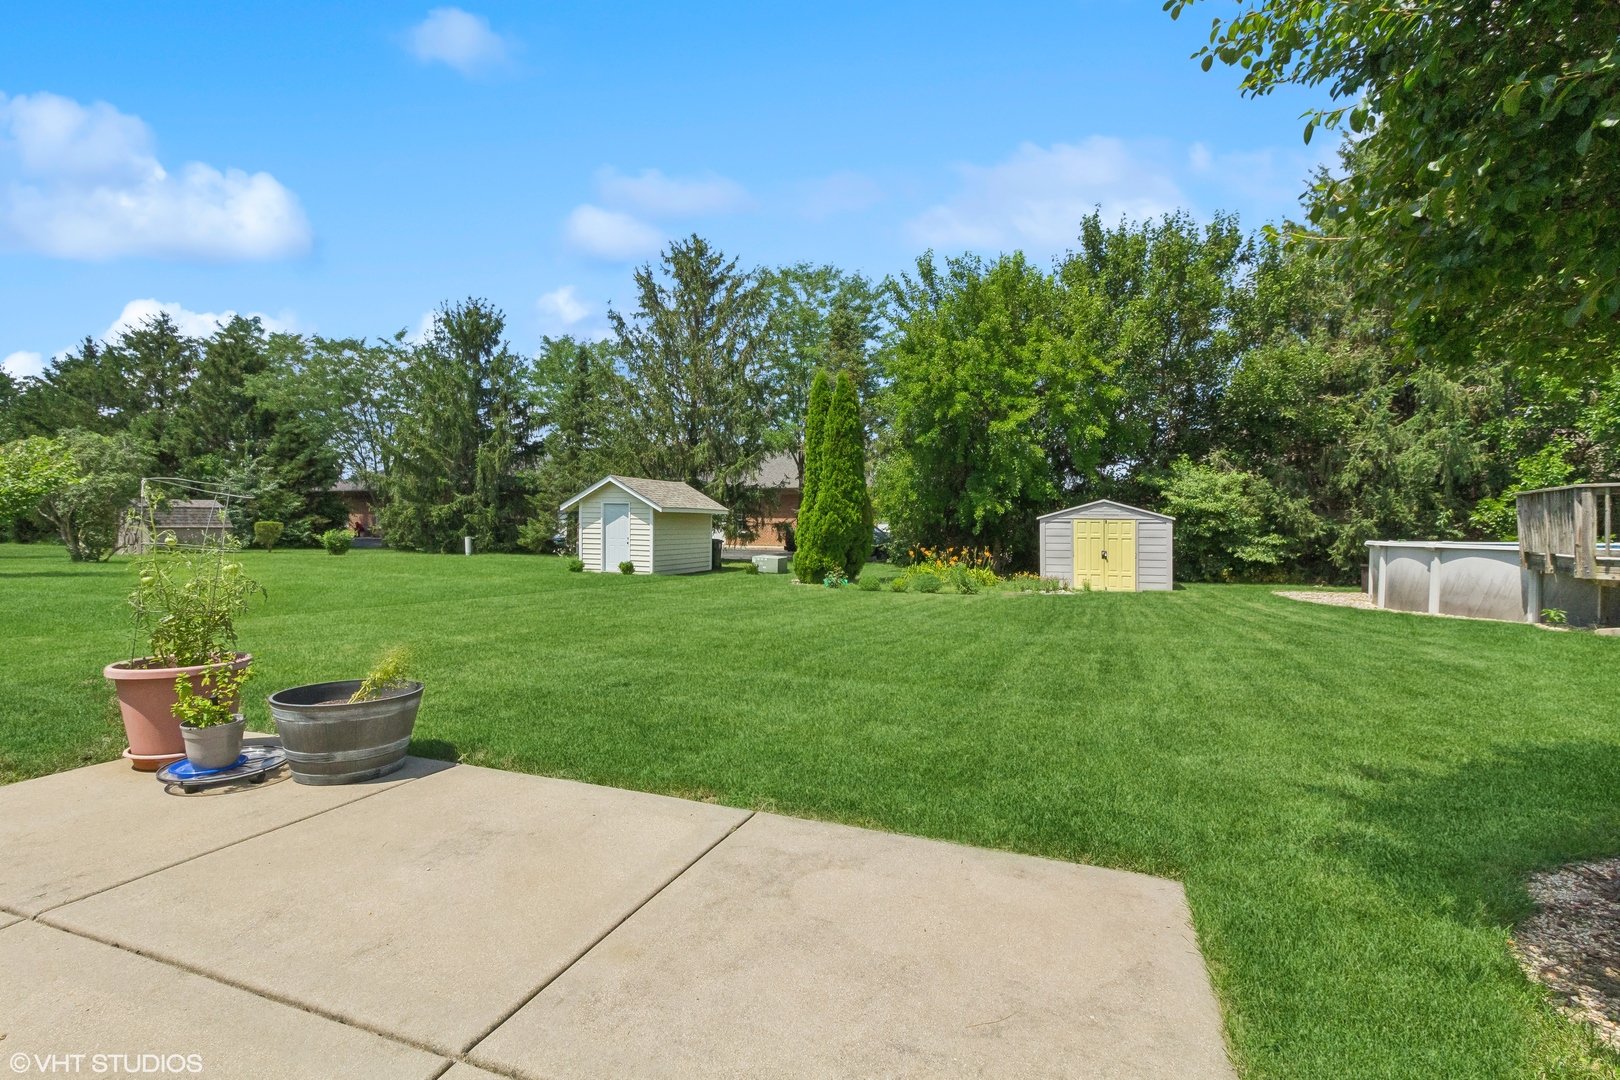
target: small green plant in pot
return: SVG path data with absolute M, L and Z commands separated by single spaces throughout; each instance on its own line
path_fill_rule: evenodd
M 188 761 L 198 770 L 218 770 L 233 767 L 240 758 L 246 719 L 237 710 L 242 686 L 253 676 L 252 667 L 218 668 L 206 670 L 194 677 L 182 675 L 175 679 L 176 703 L 172 711 L 179 722 Z
M 133 563 L 138 578 L 129 599 L 136 636 L 128 660 L 107 665 L 103 675 L 115 684 L 129 745 L 124 755 L 139 769 L 151 771 L 188 754 L 177 710 L 182 682 L 192 698 L 210 698 L 229 715 L 235 714 L 242 674 L 252 663 L 252 655 L 235 651 L 237 636 L 235 621 L 255 596 L 264 595 L 263 587 L 247 575 L 237 556 L 240 547 L 233 538 L 192 547 L 178 543 L 173 535 L 160 532 L 149 509 L 140 537 L 145 550 Z
M 407 686 L 411 665 L 410 651 L 400 646 L 389 651 L 371 670 L 362 681 L 360 686 L 349 699 L 350 703 L 375 700 L 381 697 L 388 691 Z

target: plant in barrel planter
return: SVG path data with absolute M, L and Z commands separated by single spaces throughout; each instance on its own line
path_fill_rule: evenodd
M 403 766 L 423 692 L 423 683 L 408 679 L 410 660 L 404 649 L 393 649 L 364 679 L 311 684 L 277 692 L 267 699 L 295 781 L 303 784 L 326 785 L 353 783 L 391 773 Z
M 145 500 L 145 518 L 127 526 L 135 541 L 146 550 L 134 561 L 138 582 L 129 597 L 136 633 L 131 659 L 107 665 L 103 675 L 115 684 L 129 746 L 124 755 L 139 770 L 152 771 L 188 755 L 177 710 L 182 685 L 191 699 L 201 698 L 232 716 L 237 712 L 239 689 L 253 656 L 234 650 L 237 639 L 235 620 L 255 594 L 265 593 L 261 585 L 247 576 L 236 556 L 238 545 L 222 529 L 203 531 L 199 543 L 181 543 L 174 530 L 164 532 L 156 516 L 157 499 Z

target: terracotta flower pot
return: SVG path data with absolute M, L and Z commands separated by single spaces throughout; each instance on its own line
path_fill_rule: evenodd
M 173 708 L 177 701 L 175 682 L 182 675 L 195 676 L 205 671 L 226 666 L 239 670 L 252 662 L 252 654 L 236 653 L 229 665 L 216 664 L 181 667 L 139 667 L 143 660 L 119 662 L 104 667 L 104 676 L 115 683 L 129 746 L 124 754 L 138 770 L 152 771 L 186 756 L 185 746 Z M 233 712 L 239 703 L 234 699 L 230 702 Z

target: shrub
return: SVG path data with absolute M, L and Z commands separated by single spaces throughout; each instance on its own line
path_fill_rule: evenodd
M 868 576 L 863 576 L 858 581 L 858 588 L 862 591 L 879 591 L 881 587 L 881 583 L 875 578 Z
M 1059 592 L 1070 591 L 1070 586 L 1064 579 L 1057 577 L 1043 577 L 1038 579 L 1038 586 L 1041 592 Z M 1084 586 L 1084 591 L 1091 591 L 1090 581 L 1085 581 Z
M 618 569 L 621 574 L 627 575 L 631 575 L 635 573 L 635 566 L 633 561 L 623 561 L 618 564 Z
M 904 576 L 897 576 L 891 580 L 889 587 L 891 591 L 896 593 L 905 592 L 908 587 L 908 579 Z
M 968 568 L 959 566 L 953 569 L 948 580 L 960 592 L 964 594 L 971 594 L 979 592 L 982 586 L 977 578 Z
M 941 579 L 934 573 L 927 571 L 922 571 L 912 576 L 911 585 L 916 591 L 924 593 L 935 593 L 939 591 L 942 585 Z
M 7 522 L 32 515 L 43 499 L 54 491 L 75 481 L 78 477 L 78 470 L 71 454 L 62 443 L 40 436 L 35 436 L 0 447 L 0 521 Z
M 1263 476 L 1240 469 L 1217 451 L 1205 462 L 1194 463 L 1184 456 L 1172 464 L 1169 474 L 1157 482 L 1163 494 L 1164 511 L 1176 518 L 1176 574 L 1195 580 L 1270 580 L 1282 575 L 1284 567 L 1297 557 L 1300 544 L 1320 534 L 1321 524 L 1305 500 L 1292 497 Z
M 756 575 L 760 573 L 760 569 L 757 563 L 749 562 L 744 569 L 746 574 Z
M 571 572 L 581 572 L 586 568 L 583 560 L 577 557 L 569 560 L 567 569 Z
M 141 477 L 150 464 L 149 446 L 127 434 L 108 436 L 75 429 L 64 433 L 54 442 L 64 456 L 60 464 L 71 465 L 73 479 L 53 486 L 38 504 L 38 514 L 56 528 L 72 561 L 106 561 L 118 545 L 118 535 L 130 503 L 141 490 Z
M 556 522 L 543 518 L 528 521 L 519 526 L 516 544 L 520 549 L 536 554 L 546 555 L 559 553 L 562 539 L 556 535 Z
M 272 550 L 283 534 L 284 528 L 283 523 L 269 520 L 261 520 L 254 523 L 253 530 L 255 541 L 268 552 Z
M 349 552 L 355 534 L 347 529 L 331 529 L 321 534 L 320 541 L 327 552 L 332 555 L 343 555 Z

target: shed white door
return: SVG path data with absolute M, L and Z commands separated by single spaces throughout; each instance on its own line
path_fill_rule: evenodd
M 603 503 L 603 572 L 616 572 L 620 564 L 631 560 L 630 531 L 630 509 L 628 503 Z

